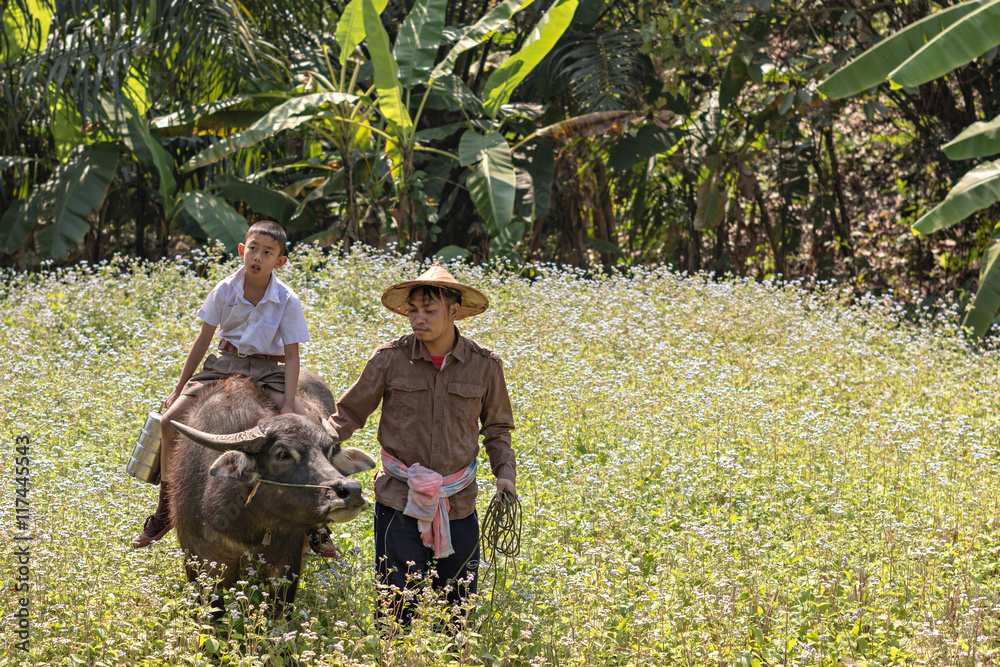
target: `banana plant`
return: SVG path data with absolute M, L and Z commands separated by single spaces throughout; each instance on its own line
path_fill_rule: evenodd
M 61 258 L 76 248 L 97 220 L 97 236 L 117 198 L 139 202 L 151 195 L 162 207 L 164 228 L 171 221 L 193 222 L 192 232 L 221 239 L 232 251 L 242 238 L 236 219 L 241 217 L 225 199 L 240 196 L 251 207 L 287 211 L 287 201 L 279 201 L 281 193 L 254 191 L 254 184 L 221 181 L 206 192 L 191 192 L 191 182 L 179 183 L 174 158 L 164 147 L 161 133 L 146 118 L 151 99 L 169 105 L 176 95 L 201 100 L 217 100 L 241 85 L 252 87 L 269 74 L 281 74 L 280 50 L 270 44 L 261 29 L 275 36 L 292 35 L 296 45 L 309 41 L 309 32 L 287 30 L 282 23 L 311 12 L 308 7 L 295 14 L 284 1 L 261 3 L 270 13 L 257 11 L 256 0 L 221 5 L 208 21 L 198 6 L 178 0 L 151 3 L 99 2 L 51 3 L 46 0 L 27 0 L 3 5 L 4 48 L 0 58 L 5 66 L 0 89 L 12 109 L 0 126 L 9 157 L 0 156 L 0 165 L 5 165 L 3 202 L 6 207 L 0 219 L 0 251 L 13 252 L 33 239 L 39 256 Z M 139 204 L 128 212 L 135 216 L 137 253 L 150 210 Z M 219 60 L 205 56 L 210 52 L 242 53 L 247 56 Z M 27 145 L 31 158 L 26 162 L 16 153 Z M 260 18 L 251 23 L 244 19 L 256 13 Z M 231 122 L 221 133 L 232 133 Z M 273 87 L 278 76 L 264 87 Z
M 12 254 L 34 233 L 38 250 L 46 257 L 61 258 L 81 242 L 89 228 L 89 218 L 103 203 L 109 186 L 115 175 L 120 153 L 119 148 L 111 143 L 103 142 L 81 146 L 72 152 L 66 161 L 55 168 L 47 181 L 35 188 L 28 198 L 17 200 L 0 219 L 0 250 Z
M 173 221 L 232 247 L 242 238 L 242 217 L 229 202 L 235 201 L 286 224 L 313 225 L 310 203 L 333 197 L 346 198 L 349 235 L 356 237 L 362 216 L 353 188 L 358 187 L 369 200 L 368 212 L 398 225 L 401 243 L 438 229 L 432 223 L 454 200 L 454 191 L 441 202 L 445 182 L 465 185 L 490 237 L 493 254 L 510 254 L 526 230 L 523 222 L 512 222 L 517 183 L 508 138 L 518 133 L 505 125 L 510 116 L 504 108 L 516 87 L 558 40 L 574 14 L 578 0 L 558 0 L 541 17 L 527 41 L 472 90 L 453 71 L 463 54 L 480 47 L 484 66 L 491 39 L 501 44 L 514 16 L 531 4 L 530 0 L 504 0 L 469 25 L 446 27 L 447 0 L 417 0 L 392 45 L 379 17 L 388 0 L 350 0 L 336 28 L 339 69 L 327 64 L 325 72 L 309 71 L 310 83 L 295 89 L 264 94 L 212 95 L 149 123 L 144 85 L 115 101 L 117 122 L 103 126 L 98 136 L 69 138 L 81 143 L 53 173 L 49 185 L 15 204 L 0 219 L 0 243 L 4 249 L 16 249 L 34 232 L 47 251 L 64 253 L 80 240 L 115 179 L 127 177 L 118 164 L 138 165 L 149 179 L 168 225 Z M 193 157 L 178 160 L 163 147 L 165 137 L 215 137 Z M 422 119 L 425 109 L 446 104 L 463 115 L 465 121 L 434 124 Z M 307 144 L 308 157 L 275 160 L 267 155 L 291 138 Z M 53 207 L 42 196 L 54 193 L 67 201 Z M 285 181 L 282 190 L 273 187 L 277 179 Z M 371 78 L 371 89 L 359 87 Z M 67 127 L 81 124 L 70 117 Z
M 208 237 L 220 239 L 233 253 L 244 235 L 234 231 L 233 215 L 242 222 L 243 218 L 224 201 L 212 202 L 215 206 L 205 204 L 203 193 L 187 193 L 177 196 L 174 158 L 164 149 L 160 139 L 130 99 L 124 105 L 129 114 L 107 140 L 80 144 L 73 148 L 65 162 L 55 168 L 47 181 L 34 189 L 28 197 L 15 202 L 0 219 L 0 251 L 13 253 L 33 234 L 37 251 L 44 257 L 62 258 L 81 243 L 90 226 L 90 218 L 99 212 L 112 184 L 119 176 L 119 167 L 124 163 L 139 164 L 158 181 L 157 192 L 167 220 L 185 213 L 198 223 Z
M 313 88 L 322 92 L 298 91 L 283 95 L 267 94 L 271 107 L 259 110 L 262 100 L 233 99 L 233 105 L 242 109 L 248 106 L 259 108 L 252 116 L 241 116 L 242 126 L 239 130 L 224 119 L 233 120 L 234 107 L 224 104 L 206 105 L 187 114 L 156 120 L 157 124 L 168 132 L 189 132 L 196 128 L 213 128 L 218 124 L 235 130 L 231 135 L 218 137 L 215 142 L 180 165 L 180 172 L 189 174 L 214 166 L 240 153 L 251 153 L 253 159 L 243 161 L 259 166 L 254 173 L 246 173 L 241 180 L 225 172 L 233 170 L 229 164 L 217 170 L 224 172 L 213 178 L 213 186 L 228 198 L 241 201 L 257 212 L 268 215 L 293 231 L 313 228 L 316 220 L 308 205 L 347 186 L 347 235 L 357 240 L 360 216 L 356 199 L 354 169 L 360 152 L 369 144 L 371 128 L 368 121 L 374 113 L 365 95 L 336 91 L 336 78 L 312 71 Z M 261 147 L 287 135 L 303 138 L 310 145 L 325 141 L 337 151 L 337 158 L 319 156 L 315 159 L 285 160 L 260 168 L 269 161 L 263 157 Z M 270 176 L 280 176 L 293 182 L 279 190 L 262 184 Z M 324 238 L 333 230 L 327 230 L 308 238 Z M 345 83 L 348 90 L 355 90 L 356 80 Z
M 379 16 L 387 4 L 386 0 L 352 0 L 345 8 L 335 32 L 339 48 L 339 78 L 329 66 L 326 73 L 310 72 L 315 84 L 325 92 L 300 95 L 278 105 L 247 128 L 217 142 L 182 165 L 182 171 L 193 171 L 216 163 L 240 151 L 251 149 L 281 133 L 305 129 L 338 152 L 339 173 L 311 184 L 311 194 L 300 202 L 300 208 L 310 201 L 328 196 L 341 184 L 347 191 L 349 227 L 356 228 L 359 217 L 352 190 L 359 185 L 351 167 L 361 156 L 380 155 L 388 162 L 387 174 L 395 192 L 395 207 L 387 218 L 395 221 L 400 240 L 415 240 L 422 231 L 441 231 L 436 227 L 420 228 L 440 212 L 431 210 L 448 175 L 441 160 L 464 168 L 466 187 L 491 239 L 490 252 L 510 255 L 526 230 L 522 222 L 512 222 L 516 186 L 510 146 L 502 133 L 502 110 L 516 87 L 554 45 L 571 21 L 578 0 L 560 0 L 541 17 L 530 39 L 487 78 L 482 96 L 475 93 L 451 72 L 460 55 L 484 43 L 511 21 L 512 16 L 530 4 L 530 0 L 505 0 L 475 22 L 458 30 L 453 44 L 440 62 L 435 62 L 440 48 L 447 45 L 445 29 L 446 0 L 417 0 L 401 27 L 393 46 Z M 435 98 L 449 100 L 467 119 L 463 122 L 416 132 L 426 106 Z M 457 154 L 427 144 L 461 133 Z M 362 91 L 356 87 L 362 71 L 370 66 L 373 80 L 372 90 Z M 469 255 L 465 248 L 445 248 L 442 257 Z M 428 155 L 417 170 L 416 155 Z M 374 167 L 371 179 L 380 180 Z
M 526 230 L 522 222 L 512 222 L 516 190 L 515 173 L 510 146 L 502 133 L 501 111 L 518 85 L 554 46 L 571 22 L 579 0 L 558 0 L 542 17 L 522 48 L 510 56 L 487 78 L 481 95 L 477 95 L 451 72 L 460 55 L 488 40 L 495 31 L 508 24 L 512 16 L 530 4 L 530 0 L 505 0 L 473 24 L 460 30 L 454 44 L 439 63 L 433 62 L 440 47 L 444 44 L 445 0 L 418 0 L 405 20 L 392 51 L 373 0 L 351 0 L 363 6 L 366 42 L 374 69 L 377 98 L 372 102 L 386 125 L 386 146 L 393 168 L 392 172 L 400 197 L 399 208 L 403 223 L 412 226 L 415 212 L 406 194 L 422 186 L 413 184 L 415 152 L 428 152 L 454 161 L 467 170 L 465 180 L 471 199 L 484 221 L 491 242 L 489 250 L 511 252 Z M 464 130 L 459 140 L 458 155 L 421 144 L 429 136 L 415 131 L 428 100 L 436 93 L 458 101 L 467 122 L 448 129 Z M 468 254 L 464 249 L 453 246 L 443 249 L 441 257 L 448 258 Z M 416 94 L 421 96 L 413 117 L 410 113 Z
M 895 87 L 911 88 L 941 77 L 1000 47 L 1000 0 L 971 0 L 941 10 L 900 30 L 866 51 L 829 77 L 819 87 L 820 92 L 833 99 L 857 95 L 886 81 Z M 942 201 L 917 220 L 911 228 L 915 234 L 929 234 L 952 225 L 1000 201 L 1000 159 L 979 164 L 959 180 Z M 980 284 L 961 325 L 980 337 L 984 336 L 992 324 L 1000 306 L 1000 233 L 995 231 L 984 257 L 980 275 Z M 1000 154 L 1000 117 L 988 122 L 976 122 L 942 147 L 945 153 L 952 160 L 987 158 Z

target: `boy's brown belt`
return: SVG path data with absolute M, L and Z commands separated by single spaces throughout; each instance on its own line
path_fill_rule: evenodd
M 239 357 L 249 357 L 268 360 L 278 363 L 285 363 L 285 355 L 251 354 L 247 355 L 239 352 L 237 347 L 228 341 L 223 340 L 220 344 L 219 349 L 223 351 L 235 353 Z

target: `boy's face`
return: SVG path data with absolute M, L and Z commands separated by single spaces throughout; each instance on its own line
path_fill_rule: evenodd
M 452 325 L 460 309 L 459 304 L 452 304 L 446 311 L 443 301 L 431 298 L 424 294 L 413 294 L 407 301 L 408 309 L 407 313 L 411 327 L 418 339 L 426 344 L 433 344 L 450 334 Z
M 284 265 L 288 258 L 280 253 L 280 246 L 277 241 L 269 236 L 262 234 L 252 233 L 238 246 L 239 254 L 244 263 L 247 273 L 252 276 L 267 276 L 275 269 Z

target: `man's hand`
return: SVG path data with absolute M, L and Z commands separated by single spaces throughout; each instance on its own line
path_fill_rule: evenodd
M 499 499 L 505 491 L 509 491 L 511 494 L 516 496 L 515 487 L 515 483 L 511 480 L 504 478 L 497 478 L 497 490 L 494 502 L 499 502 Z

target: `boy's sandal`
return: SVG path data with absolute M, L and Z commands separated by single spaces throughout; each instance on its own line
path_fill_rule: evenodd
M 172 529 L 172 523 L 168 515 L 154 514 L 147 517 L 145 522 L 143 532 L 132 540 L 132 548 L 136 549 L 143 548 L 160 539 L 168 532 Z

